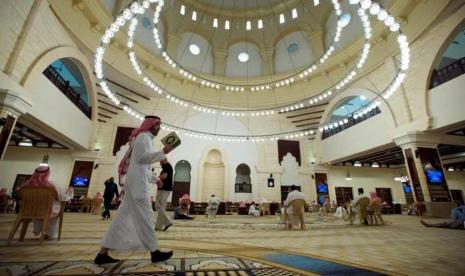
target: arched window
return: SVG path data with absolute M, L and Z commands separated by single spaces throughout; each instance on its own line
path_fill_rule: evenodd
M 240 42 L 234 44 L 229 47 L 227 57 L 226 66 L 225 70 L 226 76 L 235 77 L 251 77 L 258 76 L 262 75 L 262 61 L 259 48 L 255 44 L 251 43 Z
M 442 55 L 440 61 L 432 73 L 430 88 L 433 88 L 439 85 L 455 78 L 465 73 L 465 28 L 462 28 L 457 34 Z
M 338 17 L 334 12 L 330 15 L 326 24 L 326 30 L 325 45 L 327 49 L 333 40 L 337 25 L 337 20 L 343 20 L 347 25 L 342 32 L 339 42 L 337 42 L 336 46 L 339 46 L 339 49 L 351 44 L 357 39 L 363 37 L 363 27 L 360 18 L 357 13 L 357 5 L 352 5 L 347 2 L 349 1 L 345 1 L 341 3 L 342 14 Z
M 312 50 L 308 42 L 307 33 L 300 31 L 291 33 L 283 37 L 276 45 L 276 51 L 274 59 L 274 69 L 275 73 L 279 73 L 300 68 L 313 62 L 315 58 Z
M 376 115 L 381 113 L 379 106 L 369 110 L 366 107 L 370 106 L 371 101 L 364 96 L 356 96 L 354 97 L 348 97 L 344 99 L 341 103 L 334 108 L 332 110 L 327 117 L 326 123 L 330 122 L 332 123 L 326 126 L 325 127 L 322 135 L 322 139 L 325 139 L 340 132 L 366 120 Z
M 237 193 L 251 193 L 251 181 L 250 174 L 251 172 L 249 166 L 245 164 L 240 164 L 236 169 L 235 191 Z
M 45 69 L 43 73 L 52 83 L 70 99 L 87 117 L 91 118 L 91 109 L 89 103 L 89 97 L 84 78 L 77 64 L 70 58 L 63 58 L 56 60 Z
M 179 64 L 188 69 L 193 70 L 204 73 L 212 74 L 214 69 L 214 64 L 213 57 L 212 48 L 207 40 L 201 36 L 192 32 L 182 33 L 182 40 L 178 47 L 177 52 L 177 60 Z
M 362 96 L 357 96 L 355 97 L 350 97 L 345 100 L 342 102 L 336 107 L 332 111 L 330 116 L 328 116 L 327 121 L 328 122 L 336 122 L 345 118 L 346 118 L 351 115 L 355 112 L 368 105 L 369 101 L 366 97 Z

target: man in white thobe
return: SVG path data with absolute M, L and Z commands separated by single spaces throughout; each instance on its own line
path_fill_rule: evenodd
M 289 217 L 293 218 L 293 221 L 290 222 L 293 224 L 298 224 L 298 219 L 294 217 L 293 216 L 294 211 L 293 213 L 292 205 L 289 205 L 290 202 L 296 199 L 301 199 L 305 200 L 304 194 L 297 189 L 297 186 L 293 185 L 291 187 L 291 191 L 287 196 L 286 200 L 284 202 L 284 206 L 288 206 L 285 209 L 286 209 L 286 213 L 288 216 Z M 281 209 L 283 216 L 284 216 L 284 208 Z
M 151 253 L 151 258 L 152 262 L 157 262 L 169 259 L 172 255 L 172 251 L 168 252 L 163 252 L 159 251 L 154 229 L 153 216 L 153 211 L 150 202 L 150 196 L 149 192 L 150 186 L 159 179 L 151 172 L 151 164 L 164 159 L 166 154 L 172 150 L 171 146 L 167 145 L 160 151 L 154 152 L 153 139 L 158 133 L 160 128 L 161 122 L 160 118 L 155 116 L 147 116 L 141 126 L 133 131 L 130 137 L 130 146 L 119 167 L 119 173 L 123 175 L 126 174 L 125 183 L 125 196 L 120 206 L 119 206 L 117 215 L 101 242 L 101 249 L 94 261 L 96 264 L 100 264 L 118 262 L 119 260 L 113 258 L 108 255 L 108 249 L 127 250 L 149 249 Z
M 220 199 L 213 194 L 209 200 L 208 201 L 208 205 L 206 209 L 206 216 L 208 219 L 209 215 L 211 217 L 216 217 L 217 212 L 220 204 L 221 204 L 221 199 Z

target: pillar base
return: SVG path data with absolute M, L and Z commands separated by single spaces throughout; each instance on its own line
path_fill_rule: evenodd
M 425 202 L 426 210 L 426 216 L 438 218 L 450 218 L 451 210 L 456 207 L 455 203 L 450 201 L 448 202 Z

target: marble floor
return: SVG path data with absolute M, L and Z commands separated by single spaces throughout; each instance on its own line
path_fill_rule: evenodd
M 278 216 L 256 217 L 232 215 L 209 219 L 198 215 L 194 221 L 175 221 L 174 225 L 166 232 L 156 232 L 162 249 L 174 249 L 174 255 L 170 262 L 151 264 L 149 252 L 143 251 L 121 252 L 111 252 L 111 255 L 123 261 L 114 265 L 98 267 L 91 263 L 99 247 L 99 241 L 109 225 L 110 221 L 101 221 L 99 216 L 95 215 L 75 213 L 66 213 L 61 241 L 51 240 L 39 245 L 36 237 L 32 234 L 30 226 L 24 242 L 13 241 L 10 246 L 6 246 L 6 239 L 16 215 L 0 215 L 0 275 L 86 275 L 91 274 L 114 275 L 303 275 L 376 275 L 383 274 L 406 275 L 465 275 L 465 231 L 434 228 L 426 228 L 419 223 L 420 218 L 401 215 L 388 215 L 384 217 L 387 222 L 386 226 L 374 226 L 348 225 L 347 222 L 328 217 L 321 217 L 315 214 L 306 214 L 307 230 L 284 231 Z

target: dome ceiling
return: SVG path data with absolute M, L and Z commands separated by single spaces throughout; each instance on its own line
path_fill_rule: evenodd
M 218 7 L 232 8 L 247 9 L 266 8 L 277 4 L 281 4 L 290 1 L 280 0 L 197 0 L 195 1 L 205 5 L 212 5 Z

